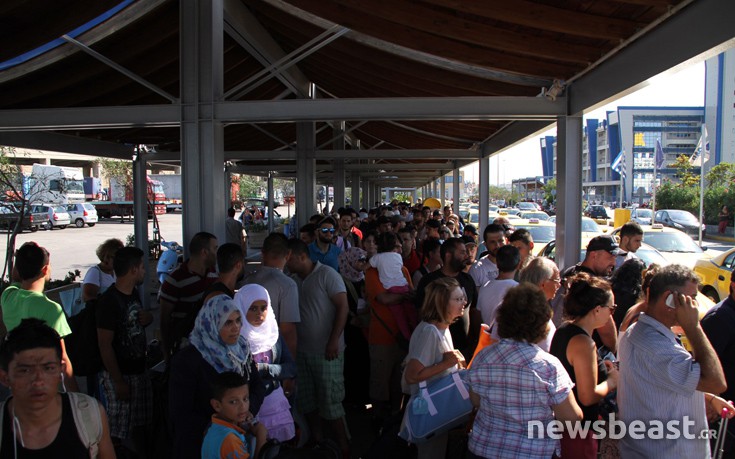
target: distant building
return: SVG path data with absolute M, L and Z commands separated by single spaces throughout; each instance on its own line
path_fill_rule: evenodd
M 659 180 L 673 177 L 675 170 L 669 167 L 680 154 L 692 155 L 700 136 L 704 112 L 703 107 L 620 107 L 615 111 L 608 112 L 606 120 L 585 120 L 583 136 L 582 169 L 582 187 L 584 198 L 589 201 L 620 202 L 621 175 L 610 167 L 620 152 L 624 151 L 626 176 L 623 186 L 623 200 L 637 202 L 650 201 L 652 193 L 656 141 L 660 140 L 664 156 L 664 165 L 659 171 Z M 540 144 L 544 175 L 556 175 L 556 137 L 548 136 L 541 139 Z M 707 170 L 715 163 L 711 162 L 706 165 Z
M 704 165 L 708 170 L 712 165 L 722 163 L 735 163 L 735 48 L 729 50 L 705 61 L 705 120 L 708 131 L 708 138 L 710 145 L 711 158 L 715 161 Z

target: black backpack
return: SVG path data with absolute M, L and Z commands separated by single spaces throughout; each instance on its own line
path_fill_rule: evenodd
M 96 318 L 97 299 L 93 299 L 86 302 L 85 308 L 75 315 L 66 319 L 72 331 L 71 335 L 67 335 L 64 339 L 67 354 L 73 366 L 75 375 L 86 376 L 94 375 L 103 369 L 103 366 L 98 344 Z

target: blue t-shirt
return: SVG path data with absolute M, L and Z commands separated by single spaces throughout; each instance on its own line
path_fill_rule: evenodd
M 325 265 L 332 267 L 335 271 L 339 272 L 338 257 L 342 250 L 334 244 L 330 244 L 329 249 L 325 254 L 320 250 L 315 241 L 308 245 L 310 258 L 314 263 L 319 262 Z

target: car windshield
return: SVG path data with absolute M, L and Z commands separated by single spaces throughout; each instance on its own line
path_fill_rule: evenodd
M 65 213 L 67 212 L 67 208 L 64 206 L 56 206 L 55 208 L 54 206 L 54 211 L 58 213 Z
M 661 266 L 668 264 L 668 261 L 657 251 L 650 247 L 642 246 L 634 253 L 649 267 L 653 262 Z
M 531 219 L 538 219 L 544 221 L 548 220 L 549 218 L 548 214 L 547 214 L 543 212 L 523 212 L 523 214 L 522 218 Z
M 670 210 L 669 213 L 670 218 L 676 221 L 679 221 L 687 223 L 697 224 L 698 222 L 697 218 L 692 214 L 690 212 L 678 210 Z
M 79 180 L 67 179 L 66 182 L 66 191 L 69 193 L 84 193 L 84 184 L 83 180 Z
M 94 206 L 93 205 L 88 203 L 84 203 L 83 205 L 84 209 L 89 210 L 87 211 L 92 211 L 96 210 Z
M 600 229 L 596 222 L 590 219 L 584 219 L 583 217 L 582 222 L 582 232 L 591 232 L 598 233 L 602 231 Z
M 550 241 L 555 239 L 555 233 L 556 227 L 554 226 L 523 225 L 515 225 L 516 229 L 522 228 L 526 229 L 530 232 L 532 237 L 535 244 L 542 243 L 546 243 Z
M 691 237 L 684 233 L 678 232 L 644 232 L 643 242 L 652 246 L 661 252 L 697 253 L 703 253 L 702 249 L 693 241 Z
M 635 211 L 636 217 L 641 218 L 651 218 L 653 212 L 649 209 L 638 209 Z
M 536 210 L 536 208 L 534 204 L 529 202 L 521 202 L 517 204 L 517 208 L 521 210 Z

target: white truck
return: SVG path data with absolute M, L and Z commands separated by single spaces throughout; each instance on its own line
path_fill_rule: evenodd
M 161 182 L 166 198 L 166 212 L 168 213 L 182 210 L 182 182 L 180 174 L 151 174 L 148 178 Z
M 32 186 L 39 191 L 34 198 L 35 202 L 43 203 L 60 204 L 81 203 L 85 201 L 84 180 L 82 168 L 60 166 L 39 164 L 33 164 L 31 178 Z

